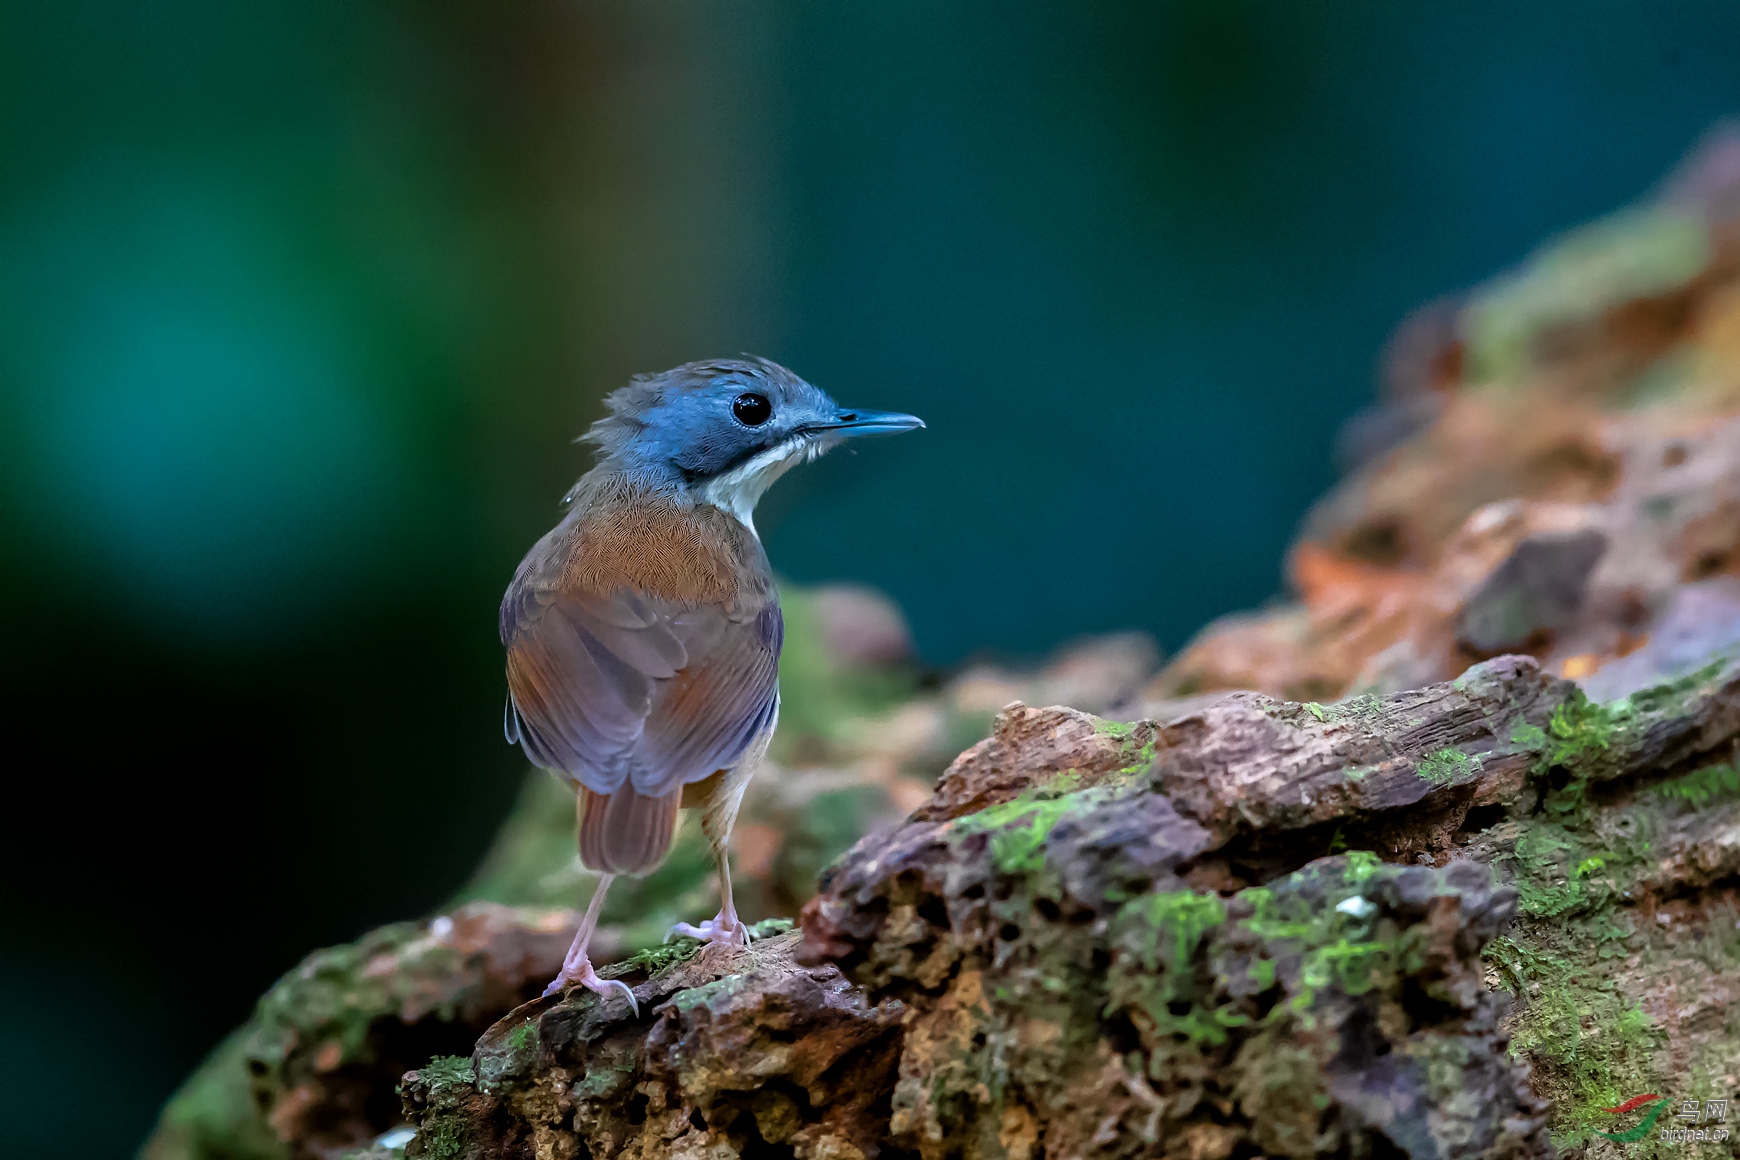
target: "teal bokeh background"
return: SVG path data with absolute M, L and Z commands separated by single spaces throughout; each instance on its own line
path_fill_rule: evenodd
M 949 665 L 982 648 L 1032 655 L 1081 632 L 1143 626 L 1173 648 L 1210 617 L 1275 593 L 1280 552 L 1307 502 L 1330 482 L 1333 432 L 1369 396 L 1373 355 L 1408 308 L 1496 273 L 1550 234 L 1641 195 L 1716 117 L 1740 110 L 1740 8 L 1718 3 L 1407 5 L 1121 4 L 863 5 L 12 2 L 0 8 L 0 576 L 15 808 L 6 812 L 17 913 L 0 937 L 0 1108 L 26 1155 L 123 1153 L 181 1073 L 302 950 L 431 905 L 459 882 L 511 797 L 521 765 L 500 742 L 495 600 L 585 460 L 570 442 L 628 374 L 744 349 L 779 359 L 849 403 L 919 412 L 931 429 L 797 472 L 770 494 L 759 520 L 776 566 L 790 579 L 872 581 L 903 603 L 927 659 Z M 93 1068 L 110 1091 L 90 1114 Z

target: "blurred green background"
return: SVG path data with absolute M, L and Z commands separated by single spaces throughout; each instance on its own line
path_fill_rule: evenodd
M 123 1155 L 180 1076 L 304 950 L 431 907 L 460 883 L 515 795 L 523 765 L 502 743 L 495 605 L 514 566 L 586 462 L 571 442 L 629 374 L 739 350 L 775 357 L 851 404 L 919 412 L 931 429 L 805 468 L 772 492 L 758 520 L 777 568 L 794 581 L 854 579 L 882 586 L 906 608 L 925 659 L 947 666 L 982 648 L 1029 655 L 1084 632 L 1140 626 L 1175 648 L 1208 618 L 1272 594 L 1281 551 L 1304 506 L 1331 481 L 1333 433 L 1369 397 L 1373 359 L 1391 326 L 1414 304 L 1497 273 L 1548 235 L 1641 195 L 1716 118 L 1740 109 L 1740 8 L 1731 3 L 1629 4 L 926 4 L 432 3 L 0 2 L 0 534 L 9 897 L 0 937 L 0 1112 L 11 1156 Z

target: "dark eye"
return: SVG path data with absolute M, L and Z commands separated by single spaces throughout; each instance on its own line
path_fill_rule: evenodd
M 745 393 L 735 399 L 733 405 L 733 414 L 738 421 L 749 427 L 757 427 L 768 421 L 772 413 L 772 404 L 766 396 L 756 393 Z

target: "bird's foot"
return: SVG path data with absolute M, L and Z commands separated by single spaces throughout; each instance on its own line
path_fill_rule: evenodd
M 631 989 L 619 980 L 607 980 L 600 978 L 588 960 L 583 958 L 576 969 L 565 965 L 562 972 L 543 991 L 545 997 L 564 991 L 571 985 L 578 984 L 605 998 L 618 992 L 626 999 L 634 1016 L 638 1019 L 638 1005 Z
M 668 929 L 665 942 L 676 936 L 687 936 L 711 945 L 727 945 L 745 947 L 749 945 L 752 937 L 748 926 L 735 916 L 728 917 L 723 913 L 698 925 L 681 922 L 675 924 Z

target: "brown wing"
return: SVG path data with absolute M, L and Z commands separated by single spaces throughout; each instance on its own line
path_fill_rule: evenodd
M 641 795 L 659 797 L 732 765 L 772 721 L 777 702 L 777 665 L 784 625 L 771 587 L 761 600 L 729 609 L 687 606 L 622 589 L 600 599 L 522 578 L 510 589 L 502 609 L 502 636 L 508 652 L 508 737 L 520 742 L 535 763 L 561 772 L 596 793 L 610 794 L 627 782 Z

